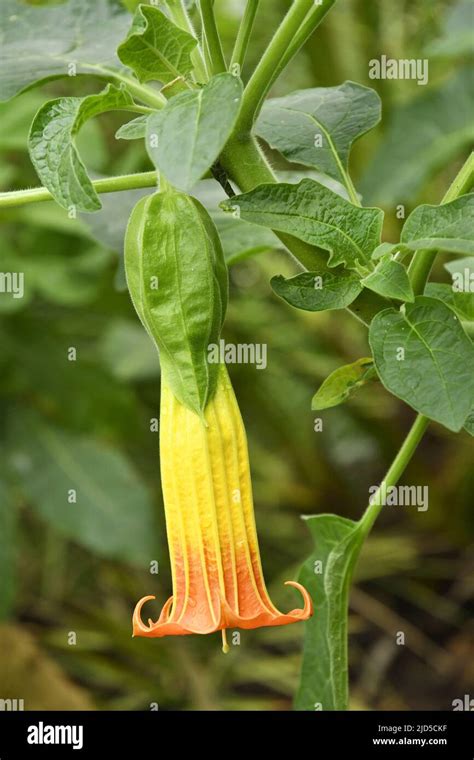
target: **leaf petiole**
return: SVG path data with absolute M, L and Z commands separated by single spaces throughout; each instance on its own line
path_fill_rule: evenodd
M 239 75 L 243 67 L 254 23 L 260 0 L 247 0 L 247 4 L 239 27 L 234 49 L 232 54 L 230 70 L 233 71 L 234 67 L 238 65 Z
M 207 53 L 209 74 L 211 75 L 227 71 L 227 67 L 217 26 L 214 11 L 214 0 L 199 0 L 199 8 L 202 24 L 203 44 Z
M 97 193 L 105 193 L 142 188 L 155 187 L 158 181 L 158 174 L 155 170 L 150 172 L 138 173 L 94 180 L 93 179 L 92 184 Z M 51 193 L 44 187 L 43 187 L 0 193 L 0 208 L 5 208 L 53 200 Z

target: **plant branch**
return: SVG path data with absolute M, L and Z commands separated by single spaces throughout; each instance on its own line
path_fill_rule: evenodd
M 203 34 L 203 42 L 206 44 L 209 56 L 209 61 L 211 68 L 210 75 L 227 71 L 227 67 L 217 26 L 214 11 L 214 0 L 199 0 L 199 8 L 201 17 Z
M 430 249 L 431 250 L 424 250 L 416 251 L 414 255 L 408 271 L 409 276 L 415 295 L 419 295 L 423 293 L 438 252 Z M 442 204 L 450 202 L 470 191 L 474 185 L 474 151 L 466 161 L 456 177 L 442 200 Z
M 231 60 L 231 70 L 236 64 L 239 68 L 239 73 L 241 72 L 245 60 L 250 38 L 253 28 L 256 15 L 260 0 L 247 0 L 247 4 L 239 28 Z
M 105 193 L 142 188 L 156 187 L 158 180 L 158 174 L 155 170 L 150 172 L 130 174 L 95 180 L 91 181 L 97 193 Z M 51 194 L 45 187 L 34 188 L 2 193 L 0 193 L 0 209 L 24 205 L 32 203 L 54 200 Z
M 241 112 L 235 132 L 250 132 L 257 117 L 263 102 L 270 89 L 284 68 L 299 49 L 304 40 L 299 34 L 309 12 L 311 16 L 311 28 L 306 27 L 305 33 L 306 37 L 315 29 L 335 1 L 336 0 L 323 0 L 321 5 L 314 9 L 314 0 L 295 0 L 280 25 L 248 83 L 244 93 Z M 292 55 L 287 55 L 290 48 Z M 295 39 L 301 43 L 295 44 Z
M 385 497 L 388 489 L 396 485 L 400 479 L 412 458 L 428 427 L 430 420 L 422 415 L 418 415 L 404 442 L 399 450 L 382 483 L 378 490 L 372 499 L 359 523 L 361 534 L 364 538 L 368 535 L 385 503 Z

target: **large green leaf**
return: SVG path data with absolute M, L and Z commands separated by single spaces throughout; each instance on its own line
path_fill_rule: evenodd
M 353 363 L 340 367 L 330 374 L 322 384 L 312 399 L 311 410 L 318 411 L 333 407 L 343 403 L 353 395 L 359 387 L 367 383 L 375 377 L 375 372 L 373 360 L 369 357 L 360 359 Z
M 474 193 L 463 196 L 449 203 L 438 205 L 423 205 L 416 208 L 408 218 L 403 228 L 400 241 L 405 246 L 412 250 L 429 249 L 438 249 L 453 253 L 474 255 Z
M 149 154 L 155 165 L 176 188 L 188 191 L 196 184 L 214 163 L 225 145 L 232 131 L 239 112 L 243 88 L 241 80 L 228 73 L 216 75 L 201 89 L 182 93 L 172 98 L 163 110 L 156 112 L 149 117 L 147 124 L 147 146 Z
M 0 31 L 0 100 L 6 100 L 35 83 L 48 79 L 84 73 L 102 75 L 106 74 L 106 68 L 120 65 L 115 52 L 117 46 L 124 36 L 129 24 L 129 14 L 114 0 L 70 0 L 62 4 L 49 7 L 35 7 L 16 0 L 2 0 L 1 8 L 2 20 Z
M 380 98 L 374 90 L 347 80 L 341 86 L 301 90 L 284 97 L 266 100 L 257 124 L 257 132 L 271 147 L 280 151 L 289 161 L 313 167 L 345 184 L 350 150 L 353 142 L 379 123 L 381 112 Z
M 298 580 L 310 592 L 315 608 L 314 616 L 305 624 L 304 652 L 300 684 L 295 701 L 295 709 L 308 711 L 321 710 L 325 711 L 346 710 L 348 706 L 348 658 L 347 647 L 348 625 L 348 594 L 354 566 L 358 556 L 361 540 L 357 524 L 350 520 L 334 515 L 316 515 L 306 519 L 315 543 L 315 551 L 302 567 Z
M 418 296 L 413 304 L 407 304 L 399 310 L 387 309 L 376 315 L 370 326 L 369 338 L 377 371 L 385 387 L 417 411 L 457 432 L 461 429 L 474 403 L 474 347 L 464 331 L 456 314 L 442 302 L 426 296 Z
M 133 69 L 136 75 L 141 82 L 156 80 L 167 83 L 181 76 L 185 76 L 190 73 L 193 67 L 191 55 L 197 44 L 196 39 L 190 34 L 174 24 L 165 14 L 156 7 L 144 5 L 140 5 L 136 10 L 128 36 L 117 49 L 117 54 L 123 63 Z
M 133 100 L 122 84 L 119 88 L 109 84 L 101 93 L 83 97 L 66 97 L 49 101 L 42 106 L 34 118 L 29 135 L 29 148 L 30 156 L 40 179 L 51 193 L 59 205 L 65 208 L 73 207 L 79 211 L 95 211 L 101 208 L 101 203 L 75 147 L 74 140 L 80 128 L 87 120 L 100 113 L 123 108 L 132 104 Z
M 471 71 L 466 69 L 437 88 L 424 93 L 397 110 L 391 124 L 359 186 L 365 201 L 389 206 L 413 201 L 432 175 L 469 147 L 474 139 L 474 91 Z
M 345 263 L 349 268 L 366 264 L 370 259 L 373 250 L 379 245 L 384 212 L 379 209 L 371 208 L 360 208 L 353 205 L 326 187 L 311 179 L 305 179 L 298 184 L 264 184 L 247 193 L 235 197 L 222 203 L 221 207 L 247 221 L 293 235 L 300 239 L 329 251 L 330 267 Z
M 156 557 L 156 529 L 152 502 L 147 490 L 127 460 L 120 452 L 93 438 L 68 434 L 32 415 L 14 414 L 8 432 L 8 463 L 16 474 L 18 486 L 30 505 L 61 534 L 101 556 L 113 558 L 144 566 Z M 74 490 L 76 494 L 76 503 L 71 495 Z
M 159 350 L 162 369 L 175 395 L 181 402 L 198 414 L 202 414 L 215 391 L 220 365 L 208 361 L 208 346 L 218 342 L 227 307 L 228 276 L 222 249 L 216 229 L 208 213 L 197 200 L 183 193 L 171 189 L 143 198 L 137 205 L 132 213 L 127 229 L 125 245 L 125 258 L 127 282 L 133 303 L 142 323 Z
M 10 613 L 15 594 L 16 578 L 16 570 L 15 566 L 16 556 L 15 550 L 17 545 L 16 532 L 17 511 L 10 487 L 4 479 L 0 477 L 0 620 L 5 619 Z M 6 452 L 2 452 L 3 461 Z
M 308 311 L 320 311 L 346 308 L 355 300 L 362 290 L 359 277 L 352 273 L 344 271 L 332 272 L 304 272 L 288 279 L 278 276 L 272 278 L 271 283 L 274 292 L 293 307 Z
M 406 268 L 399 262 L 393 259 L 384 257 L 377 265 L 374 271 L 365 277 L 361 282 L 361 284 L 373 291 L 387 298 L 392 298 L 404 301 L 414 301 L 414 295 L 412 287 L 409 280 Z

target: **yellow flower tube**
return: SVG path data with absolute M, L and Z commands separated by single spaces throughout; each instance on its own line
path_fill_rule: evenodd
M 266 589 L 262 570 L 255 522 L 246 435 L 239 408 L 225 367 L 221 367 L 215 395 L 205 409 L 205 424 L 199 416 L 178 401 L 165 381 L 162 383 L 160 444 L 162 481 L 173 581 L 173 596 L 167 601 L 157 622 L 142 623 L 141 614 L 143 605 L 154 597 L 146 596 L 137 604 L 133 618 L 134 636 L 156 637 L 197 633 L 205 634 L 232 627 L 247 629 L 265 626 L 276 626 L 308 619 L 312 613 L 312 603 L 306 590 L 296 582 L 286 582 L 302 591 L 304 607 L 283 615 L 272 603 Z

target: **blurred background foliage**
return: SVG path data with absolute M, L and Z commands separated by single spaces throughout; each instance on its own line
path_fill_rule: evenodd
M 51 202 L 1 211 L 0 270 L 25 272 L 25 298 L 0 297 L 0 447 L 0 698 L 24 698 L 26 709 L 148 709 L 152 702 L 164 709 L 288 709 L 297 684 L 303 630 L 301 625 L 242 632 L 241 644 L 223 657 L 218 636 L 132 640 L 130 618 L 134 603 L 145 594 L 155 593 L 161 606 L 171 589 L 159 479 L 158 444 L 159 362 L 131 307 L 124 283 L 121 246 L 127 216 L 139 193 L 103 196 L 103 211 L 73 220 Z M 285 609 L 296 601 L 283 587 L 312 549 L 301 515 L 329 511 L 357 519 L 367 502 L 369 487 L 380 481 L 414 414 L 373 383 L 347 405 L 324 413 L 324 432 L 315 434 L 310 402 L 314 391 L 332 369 L 368 354 L 366 331 L 346 313 L 307 314 L 292 309 L 270 292 L 270 276 L 295 272 L 294 265 L 266 234 L 254 239 L 216 215 L 228 255 L 256 252 L 231 270 L 231 302 L 225 330 L 226 341 L 268 343 L 268 370 L 238 365 L 230 369 L 249 434 L 257 516 L 264 567 L 273 598 Z M 474 581 L 473 445 L 467 434 L 454 435 L 433 424 L 403 482 L 430 486 L 429 511 L 387 506 L 364 551 L 350 607 L 352 708 L 371 709 L 451 709 L 452 700 L 473 689 L 474 631 L 472 616 Z M 305 87 L 337 85 L 348 79 L 376 87 L 383 99 L 383 123 L 355 146 L 352 163 L 353 177 L 366 202 L 383 205 L 387 213 L 386 240 L 395 239 L 398 229 L 395 206 L 439 201 L 466 154 L 473 135 L 472 0 L 339 0 L 317 33 L 273 89 L 274 96 Z M 54 96 L 95 92 L 101 83 L 81 77 L 49 83 L 0 107 L 0 188 L 7 191 L 38 183 L 26 151 L 27 128 L 40 104 Z M 107 114 L 86 125 L 79 138 L 79 150 L 95 177 L 150 169 L 142 142 L 115 141 L 114 135 L 125 114 Z M 397 58 L 430 57 L 430 82 L 425 88 L 409 81 L 369 81 L 368 61 L 383 54 Z M 262 0 L 245 75 L 256 62 L 288 3 L 284 0 Z M 244 0 L 216 0 L 225 46 L 230 51 Z M 196 190 L 212 206 L 219 194 L 209 181 Z M 81 496 L 78 505 L 67 501 L 71 487 Z M 398 630 L 406 633 L 405 647 L 394 643 Z M 436 279 L 449 281 L 441 259 Z M 152 560 L 159 561 L 159 576 L 148 572 Z M 288 169 L 273 155 L 277 169 Z

